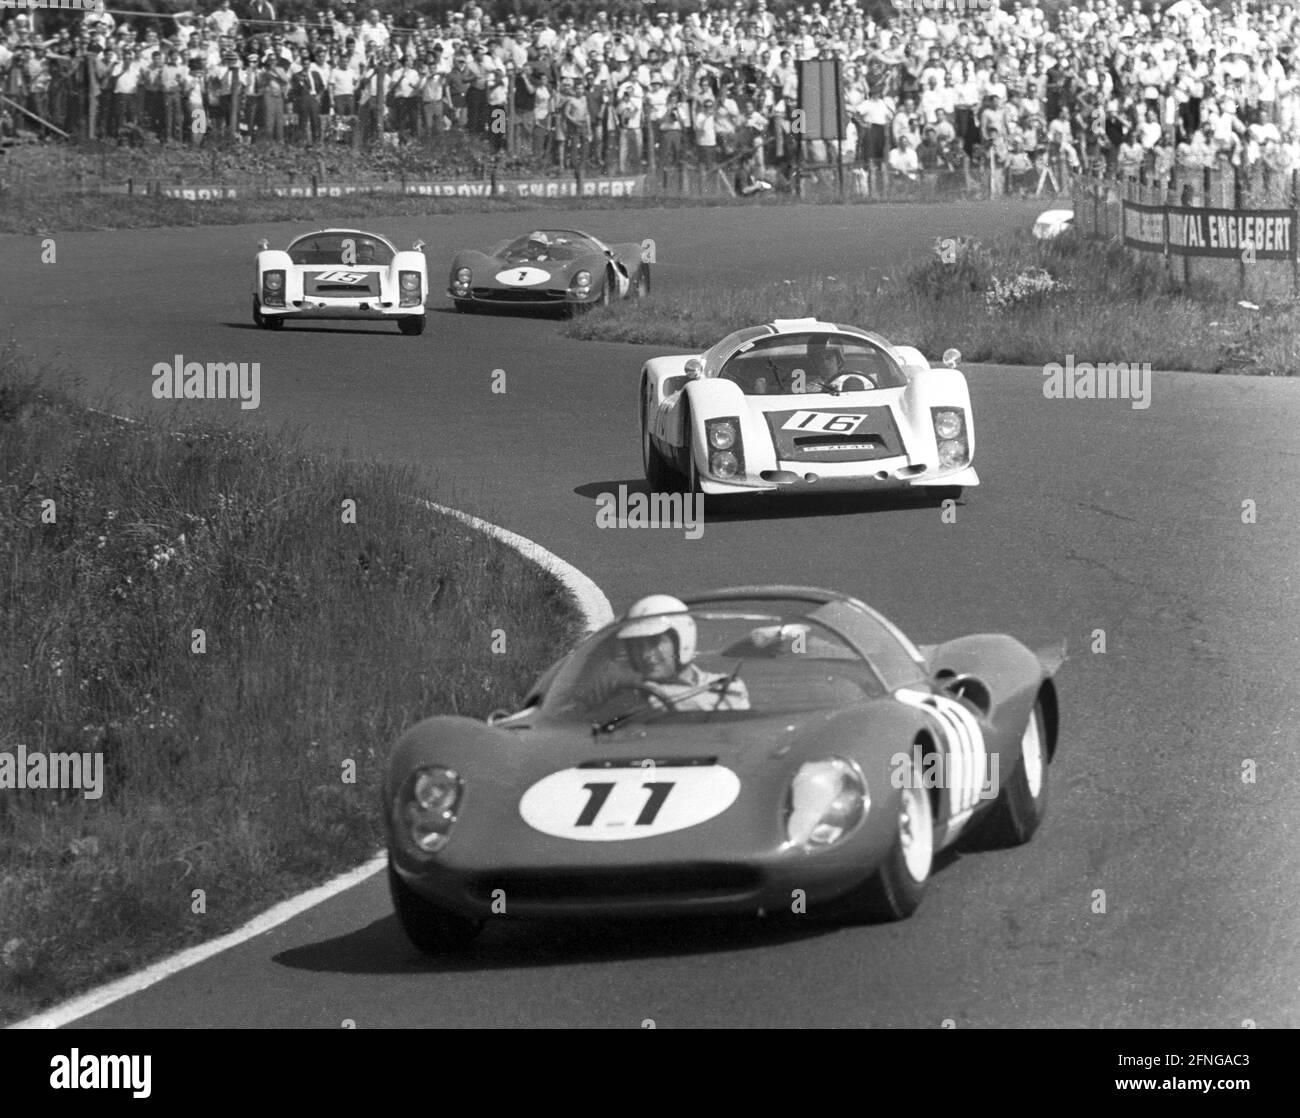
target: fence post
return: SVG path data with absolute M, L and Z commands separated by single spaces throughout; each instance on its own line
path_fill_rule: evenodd
M 513 155 L 517 149 L 516 136 L 515 94 L 516 88 L 516 77 L 512 69 L 507 74 L 506 90 L 507 104 L 507 115 L 506 150 L 508 154 Z
M 1300 170 L 1292 170 L 1291 182 L 1292 233 L 1291 244 L 1292 280 L 1292 294 L 1293 298 L 1300 296 L 1300 255 L 1297 251 L 1296 238 L 1297 229 L 1300 225 Z
M 1243 180 L 1242 167 L 1234 168 L 1233 183 L 1233 210 L 1239 212 L 1242 208 Z M 1239 295 L 1244 299 L 1247 292 L 1247 278 L 1246 255 L 1244 247 L 1239 244 L 1238 265 Z

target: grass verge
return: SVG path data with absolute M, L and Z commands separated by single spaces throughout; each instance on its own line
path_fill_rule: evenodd
M 1261 303 L 1242 306 L 1234 262 L 1196 261 L 1200 279 L 1183 288 L 1167 276 L 1158 258 L 1136 259 L 1120 245 L 1089 242 L 1071 234 L 1042 244 L 1023 232 L 984 245 L 974 239 L 937 243 L 933 255 L 906 263 L 880 284 L 863 275 L 832 276 L 816 275 L 711 290 L 705 300 L 695 288 L 663 286 L 643 302 L 593 310 L 567 322 L 564 333 L 580 339 L 677 346 L 699 352 L 735 329 L 776 318 L 809 316 L 866 326 L 897 343 L 915 345 L 933 359 L 951 345 L 961 349 L 964 361 L 1037 365 L 1062 361 L 1070 353 L 1079 361 L 1149 362 L 1153 368 L 1290 376 L 1300 374 L 1300 315 L 1289 295 L 1290 275 L 1258 273 L 1248 291 Z
M 175 950 L 232 929 L 261 909 L 368 858 L 383 844 L 378 788 L 389 744 L 406 725 L 437 711 L 479 716 L 519 698 L 541 667 L 576 634 L 577 612 L 558 583 L 505 546 L 414 504 L 415 479 L 400 469 L 304 455 L 290 439 L 191 426 L 175 433 L 147 423 L 128 425 L 94 411 L 4 354 L 0 367 L 0 753 L 79 753 L 102 756 L 102 794 L 0 786 L 0 1022 L 9 1022 Z M 343 500 L 356 501 L 356 524 L 343 523 Z M 505 654 L 493 654 L 493 629 L 505 633 Z

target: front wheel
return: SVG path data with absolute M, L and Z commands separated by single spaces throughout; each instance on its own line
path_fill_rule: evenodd
M 1021 736 L 1019 758 L 1010 776 L 1000 787 L 998 797 L 975 836 L 975 847 L 989 849 L 1013 847 L 1028 842 L 1041 824 L 1046 813 L 1048 793 L 1048 762 L 1046 724 L 1041 696 L 1035 702 Z
M 254 324 L 260 328 L 274 330 L 283 328 L 284 323 L 284 316 L 276 315 L 264 315 L 261 310 L 260 303 L 255 295 L 253 301 L 253 311 L 252 315 Z
M 897 807 L 892 845 L 886 857 L 872 876 L 846 899 L 844 915 L 849 922 L 864 920 L 895 921 L 911 916 L 920 905 L 931 872 L 934 853 L 934 828 L 931 802 L 926 789 L 922 787 L 921 773 L 916 760 L 908 758 Z
M 398 319 L 399 328 L 402 334 L 407 335 L 418 336 L 423 334 L 425 327 L 426 315 L 416 315 L 403 317 Z
M 388 882 L 396 914 L 406 936 L 417 949 L 428 955 L 441 955 L 463 949 L 469 945 L 482 929 L 483 922 L 443 910 L 411 889 L 396 872 L 390 855 L 388 866 Z
M 667 463 L 654 445 L 648 425 L 643 425 L 642 439 L 643 443 L 643 460 L 644 474 L 648 487 L 652 493 L 671 492 L 679 482 L 676 474 Z

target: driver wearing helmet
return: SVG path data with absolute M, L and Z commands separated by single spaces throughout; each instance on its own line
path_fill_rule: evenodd
M 681 600 L 669 595 L 658 594 L 639 599 L 628 611 L 625 624 L 618 630 L 618 637 L 626 650 L 629 662 L 641 677 L 651 704 L 657 708 L 682 711 L 749 710 L 749 703 L 746 685 L 736 677 L 703 671 L 694 661 L 697 637 L 696 623 Z
M 853 391 L 874 388 L 874 381 L 862 373 L 845 373 L 845 358 L 842 349 L 823 335 L 810 338 L 808 345 L 808 360 L 810 368 L 804 383 L 803 392 L 809 393 Z
M 376 260 L 376 246 L 374 241 L 363 238 L 358 242 L 356 250 L 356 264 L 374 264 Z

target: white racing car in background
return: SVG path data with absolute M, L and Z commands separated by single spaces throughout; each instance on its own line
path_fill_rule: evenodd
M 420 240 L 408 251 L 398 251 L 390 241 L 376 234 L 352 229 L 325 229 L 299 236 L 284 250 L 272 250 L 264 239 L 256 256 L 253 320 L 261 328 L 277 329 L 288 319 L 395 319 L 403 334 L 422 335 L 425 323 L 425 300 L 428 293 L 427 266 Z
M 1074 211 L 1069 209 L 1051 209 L 1040 214 L 1032 227 L 1033 236 L 1039 240 L 1051 240 L 1074 228 Z
M 652 490 L 678 488 L 715 495 L 769 491 L 820 492 L 924 488 L 937 499 L 959 496 L 963 488 L 980 482 L 971 464 L 975 446 L 968 389 L 955 348 L 944 353 L 946 367 L 935 368 L 912 346 L 895 346 L 868 330 L 806 318 L 783 320 L 734 332 L 700 355 L 656 357 L 645 363 L 640 381 L 642 450 L 646 478 Z

